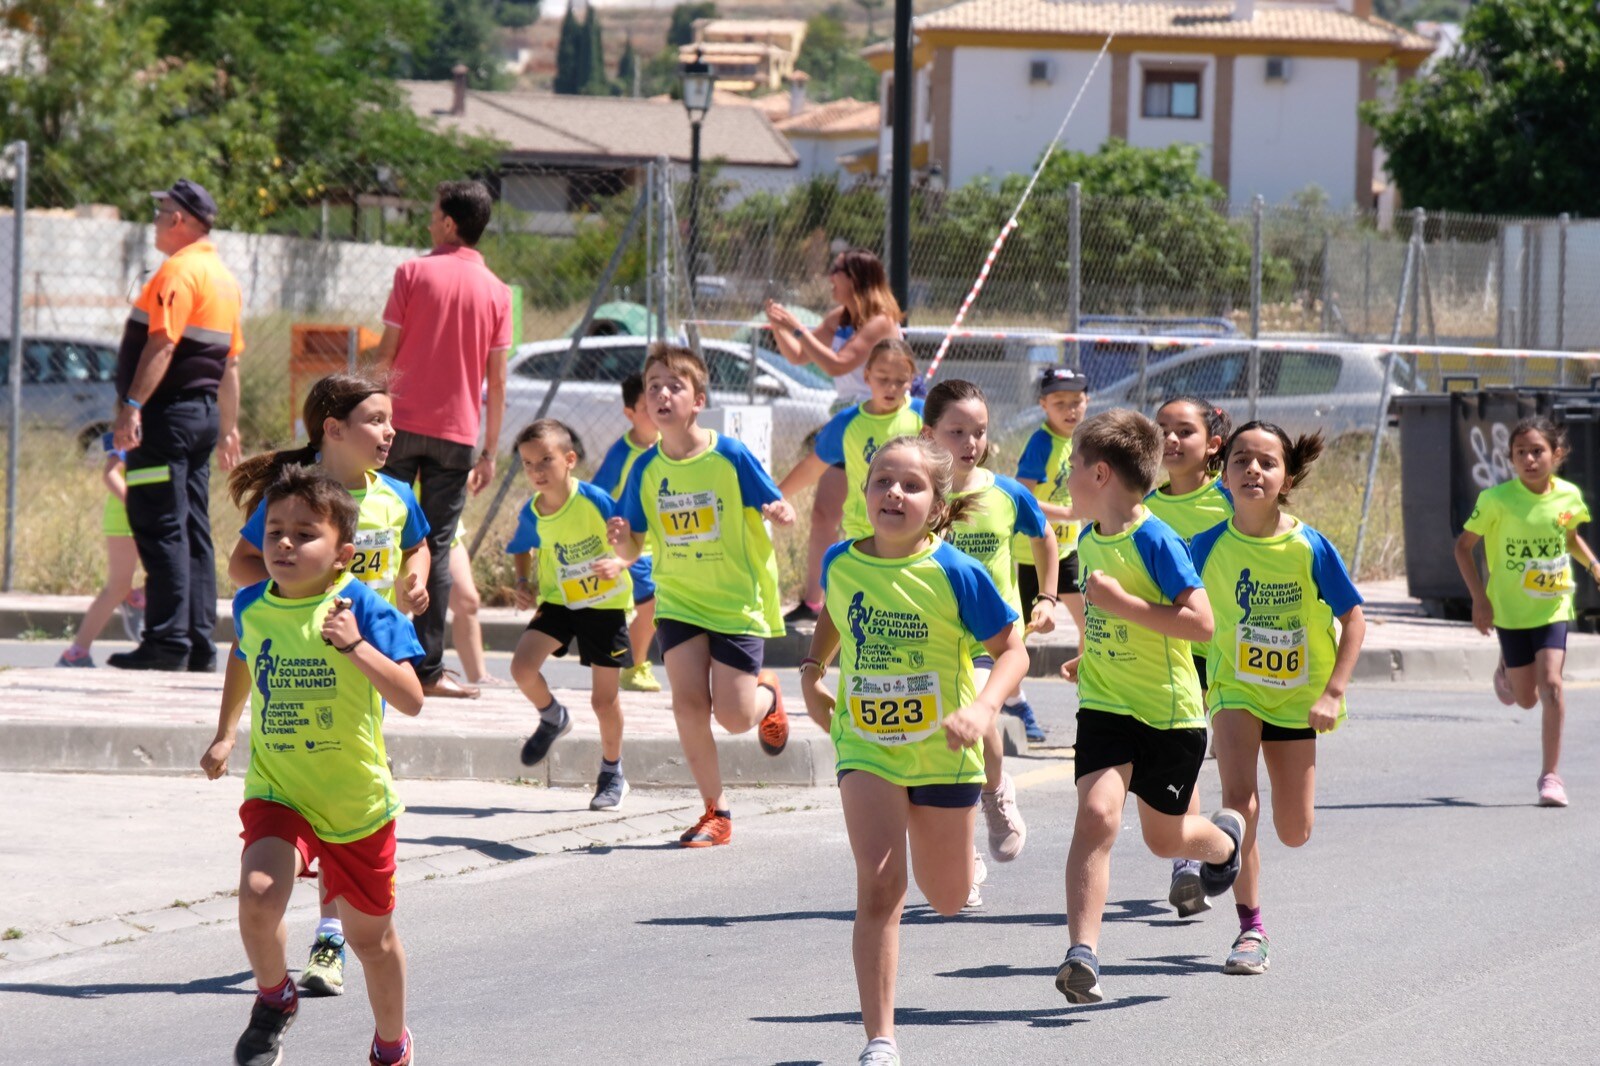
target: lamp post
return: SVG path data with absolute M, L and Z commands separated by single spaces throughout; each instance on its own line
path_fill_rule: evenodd
M 691 124 L 691 142 L 688 253 L 687 258 L 689 283 L 692 292 L 698 270 L 701 128 L 712 101 L 715 80 L 710 67 L 703 59 L 703 50 L 697 49 L 694 61 L 683 65 L 680 71 L 682 99 Z

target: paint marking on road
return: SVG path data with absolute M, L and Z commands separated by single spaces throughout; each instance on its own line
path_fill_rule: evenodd
M 1074 772 L 1074 760 L 1063 760 L 1055 765 L 1043 767 L 1014 776 L 1012 780 L 1015 787 L 1021 789 L 1040 784 L 1071 778 Z

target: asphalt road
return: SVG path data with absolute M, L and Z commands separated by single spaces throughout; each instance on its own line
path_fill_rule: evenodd
M 949 921 L 913 906 L 902 939 L 898 1032 L 906 1063 L 1120 1062 L 1494 1063 L 1590 1061 L 1600 1021 L 1595 876 L 1600 844 L 1600 689 L 1574 685 L 1565 764 L 1572 809 L 1535 808 L 1537 718 L 1507 711 L 1481 692 L 1382 685 L 1355 691 L 1350 728 L 1323 744 L 1317 833 L 1298 853 L 1271 842 L 1264 851 L 1266 925 L 1273 938 L 1273 970 L 1263 977 L 1224 977 L 1218 970 L 1236 928 L 1227 901 L 1205 917 L 1179 922 L 1164 904 L 1165 866 L 1145 853 L 1131 822 L 1114 850 L 1113 882 L 1101 953 L 1108 1002 L 1095 1008 L 1068 1008 L 1051 983 L 1065 944 L 1061 874 L 1074 805 L 1070 768 L 1060 761 L 1016 761 L 1030 834 L 1025 854 L 1011 866 L 992 865 L 984 909 Z M 788 1064 L 853 1062 L 863 1043 L 849 958 L 854 879 L 834 792 L 822 806 L 739 822 L 735 846 L 691 853 L 664 843 L 600 848 L 405 886 L 398 912 L 411 963 L 411 1019 L 422 1063 L 590 1062 Z M 231 921 L 6 970 L 0 978 L 0 1061 L 17 1064 L 224 1063 L 249 1011 L 251 983 Z M 341 1000 L 307 1001 L 288 1042 L 287 1063 L 357 1063 L 372 1029 L 357 965 L 351 964 L 351 989 Z M 1048 683 L 1034 686 L 1051 719 L 1064 723 L 1069 690 Z M 1216 798 L 1214 763 L 1206 764 L 1206 788 Z

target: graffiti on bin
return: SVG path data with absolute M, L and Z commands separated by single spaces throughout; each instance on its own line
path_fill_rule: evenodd
M 1511 427 L 1503 422 L 1496 421 L 1486 425 L 1471 426 L 1469 438 L 1473 461 L 1470 472 L 1473 481 L 1479 490 L 1487 489 L 1510 479 L 1513 473 L 1509 453 Z

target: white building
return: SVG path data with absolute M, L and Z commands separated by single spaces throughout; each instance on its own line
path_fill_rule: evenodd
M 1066 149 L 1091 152 L 1113 137 L 1144 148 L 1191 142 L 1202 149 L 1201 167 L 1237 201 L 1259 194 L 1276 203 L 1311 184 L 1321 187 L 1336 208 L 1374 204 L 1374 132 L 1358 118 L 1358 105 L 1378 95 L 1381 69 L 1392 62 L 1400 79 L 1410 78 L 1429 57 L 1435 42 L 1372 16 L 1371 0 L 1303 0 L 1272 3 L 1250 0 L 966 0 L 915 20 L 913 166 L 937 166 L 952 186 L 979 176 L 1030 171 L 1060 125 L 1109 33 L 1115 33 L 1108 53 L 1090 80 L 1063 139 Z M 886 170 L 892 138 L 892 53 L 882 44 L 863 53 L 880 72 L 884 119 L 875 169 Z

